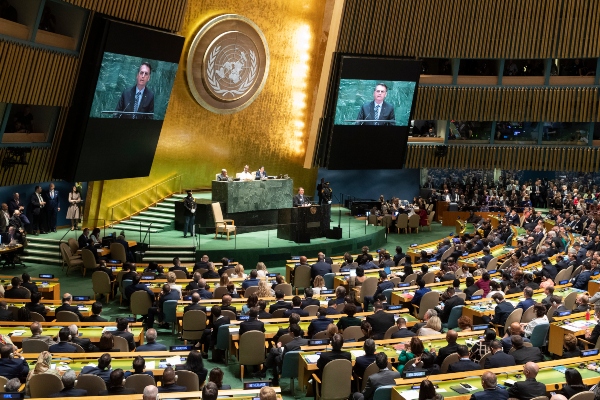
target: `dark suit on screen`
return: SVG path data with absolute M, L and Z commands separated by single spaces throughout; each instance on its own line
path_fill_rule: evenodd
M 116 111 L 133 112 L 135 106 L 136 84 L 134 86 L 122 92 L 122 94 L 115 110 Z M 146 86 L 140 101 L 137 112 L 148 113 L 154 113 L 154 92 Z M 114 114 L 114 118 L 129 119 L 133 119 L 133 114 L 122 114 L 118 112 Z M 136 119 L 154 119 L 154 115 L 138 115 Z
M 381 108 L 379 114 L 378 122 L 363 122 L 359 121 L 355 123 L 358 125 L 396 125 L 395 118 L 394 107 L 389 103 L 382 101 Z M 371 101 L 366 103 L 362 106 L 356 119 L 359 120 L 375 120 L 375 101 Z

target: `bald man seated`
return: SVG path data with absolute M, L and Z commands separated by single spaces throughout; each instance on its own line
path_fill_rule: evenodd
M 495 374 L 489 371 L 485 371 L 481 377 L 482 389 L 483 387 L 484 391 L 475 393 L 472 394 L 470 400 L 506 400 L 510 397 L 508 391 L 497 386 L 497 378 Z
M 509 396 L 512 398 L 516 398 L 520 400 L 530 400 L 536 397 L 546 395 L 546 385 L 537 381 L 536 377 L 539 371 L 539 368 L 537 364 L 533 362 L 529 362 L 524 365 L 523 370 L 525 381 L 518 381 L 513 386 L 508 389 Z

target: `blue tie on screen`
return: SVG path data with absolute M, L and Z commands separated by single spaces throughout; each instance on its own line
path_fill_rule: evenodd
M 137 112 L 139 107 L 141 95 L 142 92 L 141 91 L 137 91 L 135 97 L 134 112 Z M 134 119 L 138 118 L 136 117 L 138 116 L 134 114 Z
M 375 108 L 375 118 L 373 119 L 377 120 L 379 119 L 380 113 L 380 105 L 376 105 Z

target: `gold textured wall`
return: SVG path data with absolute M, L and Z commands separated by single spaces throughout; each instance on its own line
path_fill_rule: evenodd
M 294 180 L 294 187 L 305 186 L 310 193 L 315 184 L 317 171 L 303 168 L 313 95 L 316 91 L 320 75 L 322 55 L 327 36 L 323 31 L 323 20 L 329 1 L 319 0 L 304 0 L 300 1 L 280 0 L 243 1 L 235 0 L 188 0 L 181 32 L 186 41 L 151 172 L 150 177 L 99 182 L 94 182 L 92 187 L 101 187 L 102 198 L 97 198 L 100 189 L 95 192 L 90 218 L 108 218 L 108 207 L 158 182 L 178 174 L 183 174 L 183 188 L 209 188 L 216 174 L 224 167 L 233 175 L 241 171 L 246 163 L 255 171 L 262 163 L 269 174 L 288 173 Z M 194 35 L 204 23 L 216 16 L 225 13 L 240 14 L 254 21 L 264 33 L 269 47 L 271 62 L 268 78 L 263 91 L 249 107 L 233 115 L 217 115 L 206 110 L 196 103 L 188 90 L 185 75 L 187 51 Z

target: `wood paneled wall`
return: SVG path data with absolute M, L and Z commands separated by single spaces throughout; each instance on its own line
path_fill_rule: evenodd
M 452 119 L 472 121 L 536 121 L 581 122 L 599 120 L 598 93 L 598 87 L 547 88 L 511 87 L 471 87 L 426 86 L 418 88 L 414 119 L 423 120 L 445 120 Z
M 0 168 L 0 185 L 4 186 L 47 181 L 52 179 L 51 173 L 57 156 L 57 151 L 69 106 L 72 100 L 72 93 L 78 73 L 80 57 L 59 52 L 0 39 L 0 102 L 62 107 L 54 134 L 52 146 L 48 148 L 32 148 L 32 152 L 27 155 L 28 165 L 19 165 L 6 169 Z M 68 3 L 128 21 L 174 32 L 180 31 L 188 0 L 62 0 Z M 6 153 L 6 149 L 0 147 L 0 164 Z
M 458 145 L 448 146 L 448 151 L 446 157 L 435 157 L 436 149 L 440 146 L 430 145 L 408 145 L 405 168 L 469 168 L 525 170 L 595 172 L 600 171 L 600 148 L 564 148 L 533 146 L 514 147 L 506 146 L 472 146 Z
M 187 0 L 63 0 L 63 1 L 91 10 L 129 21 L 177 32 L 181 30 L 181 25 L 187 4 Z
M 69 105 L 71 93 L 77 74 L 79 58 L 75 56 L 49 50 L 45 50 L 7 41 L 0 41 L 0 102 L 65 107 Z
M 445 58 L 590 58 L 600 56 L 600 2 L 583 0 L 379 0 L 346 0 L 337 51 L 359 54 Z

